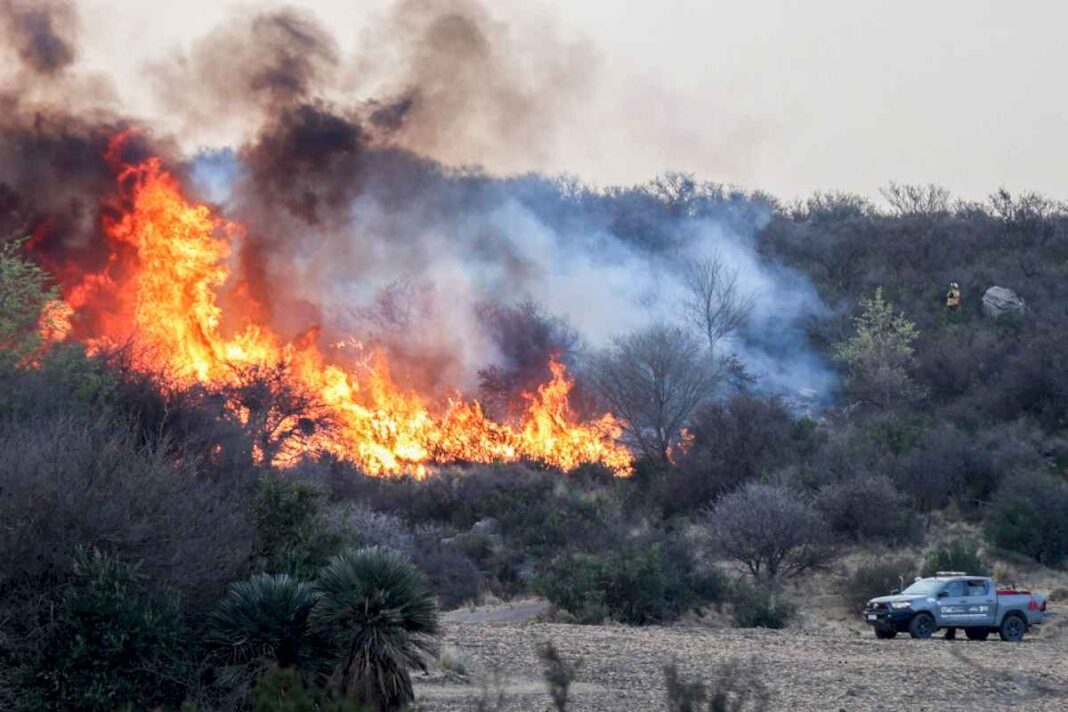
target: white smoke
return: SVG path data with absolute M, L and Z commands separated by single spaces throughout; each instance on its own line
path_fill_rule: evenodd
M 659 248 L 615 234 L 598 210 L 585 211 L 557 195 L 540 193 L 533 199 L 529 182 L 442 177 L 398 202 L 396 192 L 372 186 L 352 202 L 341 225 L 301 226 L 301 234 L 277 247 L 269 259 L 275 275 L 286 275 L 281 291 L 290 303 L 313 305 L 331 338 L 373 339 L 434 365 L 433 385 L 471 389 L 477 384 L 478 372 L 501 358 L 479 310 L 484 303 L 512 304 L 533 301 L 573 325 L 590 349 L 605 346 L 612 338 L 656 322 L 682 323 L 683 271 L 694 261 L 715 256 L 737 277 L 738 290 L 756 300 L 751 319 L 724 347 L 744 364 L 759 389 L 796 398 L 823 399 L 835 385 L 835 377 L 806 341 L 806 323 L 829 313 L 812 286 L 801 273 L 764 260 L 755 248 L 755 236 L 768 220 L 768 211 L 758 211 L 740 226 L 737 217 L 670 218 L 661 222 L 668 246 Z M 229 198 L 224 186 L 242 172 L 217 155 L 197 162 L 201 182 L 223 203 Z M 537 178 L 539 187 L 553 184 Z

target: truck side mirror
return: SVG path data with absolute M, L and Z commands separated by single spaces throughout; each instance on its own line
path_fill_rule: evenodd
M 949 596 L 949 594 L 947 591 L 943 590 L 944 591 L 940 591 L 937 595 L 938 598 L 944 598 Z

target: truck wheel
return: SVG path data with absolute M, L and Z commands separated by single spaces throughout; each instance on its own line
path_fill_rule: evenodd
M 881 640 L 886 640 L 895 638 L 897 634 L 897 631 L 891 628 L 883 628 L 875 627 L 874 629 L 876 637 Z
M 912 638 L 917 639 L 923 639 L 930 638 L 937 629 L 937 625 L 934 617 L 927 613 L 920 613 L 913 617 L 909 624 L 909 632 Z
M 990 632 L 988 628 L 980 627 L 975 628 L 965 628 L 965 632 L 969 640 L 982 641 L 987 640 Z
M 951 641 L 956 639 L 956 635 L 957 629 L 951 627 L 946 629 L 945 634 L 945 640 L 949 640 Z
M 998 632 L 1000 637 L 1003 641 L 1020 641 L 1023 637 L 1026 630 L 1026 623 L 1022 617 L 1015 613 L 1006 615 L 1002 622 Z

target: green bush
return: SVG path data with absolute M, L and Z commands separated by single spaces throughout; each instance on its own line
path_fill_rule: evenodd
M 389 550 L 370 548 L 342 551 L 320 572 L 316 585 L 318 599 L 311 617 L 312 624 L 330 635 L 339 657 L 335 675 L 342 693 L 373 705 L 382 712 L 391 712 L 411 703 L 414 698 L 409 668 L 425 669 L 427 656 L 435 654 L 439 622 L 436 605 L 423 575 L 403 556 Z
M 1068 486 L 1062 481 L 1044 475 L 1027 475 L 1011 479 L 999 490 L 988 515 L 985 530 L 987 540 L 995 546 L 1027 556 L 1048 566 L 1057 566 L 1068 557 Z
M 186 656 L 187 645 L 178 598 L 173 592 L 150 590 L 135 569 L 97 550 L 80 549 L 75 556 L 72 578 L 62 591 L 49 621 L 43 622 L 43 635 L 37 652 L 23 669 L 25 683 L 18 705 L 25 710 L 64 709 L 108 712 L 119 708 L 145 709 L 180 704 L 186 692 L 184 683 L 191 671 Z
M 350 699 L 344 699 L 334 691 L 306 684 L 294 669 L 276 668 L 258 679 L 253 689 L 253 708 L 255 712 L 365 712 L 367 708 Z
M 978 548 L 973 542 L 966 540 L 956 540 L 948 545 L 939 547 L 932 547 L 925 551 L 924 563 L 921 572 L 921 576 L 931 576 L 940 571 L 961 571 L 971 575 L 989 575 L 990 570 L 982 561 L 978 553 Z
M 220 656 L 225 664 L 245 668 L 253 678 L 265 666 L 299 670 L 310 679 L 326 677 L 333 662 L 333 651 L 329 644 L 329 636 L 311 626 L 309 618 L 317 600 L 312 585 L 298 581 L 286 574 L 269 575 L 261 573 L 247 581 L 234 584 L 227 595 L 209 616 L 206 640 Z
M 5 239 L 0 245 L 0 365 L 19 364 L 39 351 L 43 344 L 40 332 L 41 316 L 49 317 L 47 306 L 49 302 L 59 296 L 58 287 L 48 285 L 51 281 L 47 272 L 35 262 L 25 258 L 22 251 L 23 239 Z
M 907 541 L 914 538 L 921 530 L 914 513 L 908 509 L 905 497 L 898 492 L 887 477 L 862 475 L 846 481 L 830 483 L 821 488 L 815 502 L 816 507 L 833 532 L 857 541 L 881 540 L 891 542 Z
M 258 543 L 258 567 L 268 573 L 287 573 L 302 578 L 311 578 L 341 546 L 341 536 L 327 529 L 322 510 L 325 494 L 317 487 L 279 475 L 269 475 L 262 480 L 254 504 L 254 512 Z
M 731 598 L 733 606 L 733 617 L 736 626 L 742 628 L 758 628 L 781 629 L 786 627 L 796 614 L 796 607 L 781 595 L 763 587 L 752 587 L 743 583 L 737 584 Z
M 583 623 L 599 623 L 608 617 L 623 623 L 639 625 L 671 621 L 704 603 L 721 601 L 725 585 L 718 573 L 698 573 L 688 552 L 667 542 L 630 542 L 607 554 L 571 553 L 557 557 L 535 581 L 535 588 L 556 606 L 569 612 Z
M 412 553 L 413 562 L 426 577 L 429 585 L 443 609 L 454 609 L 469 601 L 477 599 L 480 592 L 481 576 L 479 569 L 469 558 L 455 548 L 438 542 L 421 542 L 419 547 Z
M 581 623 L 599 624 L 609 617 L 610 612 L 605 601 L 609 570 L 609 563 L 597 555 L 580 553 L 561 556 L 553 561 L 539 577 L 535 579 L 534 586 L 536 591 L 547 598 L 553 605 L 570 613 Z
M 907 557 L 892 557 L 890 558 L 874 558 L 858 567 L 852 575 L 842 582 L 839 592 L 851 609 L 862 611 L 869 599 L 890 594 L 892 590 L 901 589 L 906 586 L 913 580 L 916 570 L 914 562 Z

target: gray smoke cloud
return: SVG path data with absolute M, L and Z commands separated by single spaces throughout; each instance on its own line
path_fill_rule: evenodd
M 75 39 L 77 25 L 76 14 L 71 3 L 64 0 L 4 0 L 0 5 L 0 22 L 7 45 L 14 49 L 23 65 L 36 73 L 47 75 L 62 71 L 73 63 L 76 57 Z
M 563 358 L 581 362 L 581 350 L 602 347 L 613 337 L 655 322 L 679 322 L 683 272 L 693 261 L 716 253 L 757 302 L 750 323 L 725 346 L 757 377 L 757 387 L 776 392 L 827 394 L 835 381 L 806 340 L 806 322 L 827 312 L 805 277 L 759 256 L 753 238 L 769 219 L 771 207 L 760 198 L 675 177 L 632 188 L 592 189 L 573 179 L 532 174 L 502 177 L 447 165 L 449 142 L 491 153 L 550 135 L 557 108 L 573 100 L 590 74 L 566 70 L 585 50 L 554 45 L 550 34 L 539 50 L 511 51 L 517 35 L 494 21 L 487 8 L 466 0 L 436 3 L 406 0 L 386 19 L 384 36 L 368 42 L 356 63 L 341 57 L 329 32 L 305 12 L 285 8 L 241 17 L 155 67 L 163 98 L 192 130 L 232 120 L 244 127 L 245 138 L 233 148 L 182 160 L 172 142 L 151 139 L 143 128 L 130 150 L 163 153 L 170 166 L 248 231 L 231 258 L 234 277 L 280 332 L 291 337 L 318 326 L 323 346 L 346 344 L 336 354 L 356 358 L 377 346 L 388 351 L 398 381 L 442 394 L 484 386 L 488 370 L 515 389 L 542 378 L 548 351 L 561 350 Z M 27 221 L 54 220 L 40 249 L 57 264 L 103 258 L 95 208 L 111 190 L 112 170 L 101 157 L 108 138 L 125 125 L 118 119 L 82 122 L 57 114 L 4 127 L 4 143 L 29 160 L 19 176 L 0 176 Z M 79 88 L 73 32 L 77 20 L 61 2 L 48 3 L 45 15 L 12 0 L 3 5 L 6 31 L 25 72 L 60 77 L 63 90 Z M 76 177 L 61 178 L 79 211 L 39 204 L 34 186 L 56 174 L 57 165 Z M 342 101 L 337 91 L 359 69 L 367 70 L 361 86 L 381 89 L 379 98 Z M 54 160 L 74 133 L 85 159 L 72 167 Z
M 354 191 L 337 194 L 329 187 L 310 192 L 308 176 L 300 176 L 301 196 L 316 196 L 287 208 L 278 194 L 265 206 L 255 169 L 244 168 L 239 158 L 214 156 L 216 167 L 204 175 L 230 174 L 220 198 L 232 214 L 276 236 L 255 247 L 256 272 L 269 288 L 281 328 L 297 329 L 313 317 L 332 341 L 350 338 L 388 348 L 405 377 L 426 386 L 474 388 L 486 366 L 510 367 L 516 355 L 503 348 L 492 323 L 484 319 L 486 304 L 511 305 L 533 302 L 574 327 L 587 349 L 605 346 L 613 337 L 655 322 L 681 322 L 685 270 L 696 260 L 714 255 L 737 276 L 739 289 L 756 300 L 748 325 L 724 346 L 755 376 L 757 389 L 808 399 L 827 397 L 835 377 L 807 343 L 805 324 L 828 313 L 804 275 L 763 259 L 755 250 L 754 237 L 770 217 L 770 207 L 755 198 L 731 199 L 707 198 L 679 214 L 655 192 L 655 186 L 599 191 L 566 180 L 543 177 L 495 178 L 475 172 L 455 172 L 407 153 L 355 148 L 342 140 L 343 165 L 354 175 L 342 184 Z

